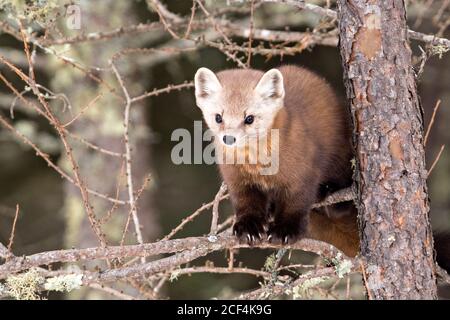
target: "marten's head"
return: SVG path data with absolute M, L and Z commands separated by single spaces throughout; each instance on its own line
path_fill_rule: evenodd
M 216 75 L 210 70 L 206 68 L 199 68 L 195 75 L 195 92 L 197 106 L 202 110 L 205 121 L 218 140 L 228 147 L 244 146 L 248 138 L 262 137 L 268 134 L 273 124 L 276 115 L 283 106 L 283 101 L 285 93 L 282 73 L 276 69 L 271 69 L 265 73 L 255 70 L 240 70 L 236 69 L 223 71 Z

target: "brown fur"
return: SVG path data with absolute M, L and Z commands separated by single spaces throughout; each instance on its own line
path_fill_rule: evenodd
M 359 235 L 356 217 L 357 217 L 356 207 L 352 206 L 351 210 L 348 214 L 335 216 L 327 214 L 322 210 L 313 210 L 310 217 L 309 230 L 308 237 L 330 243 L 344 252 L 348 256 L 355 256 L 359 250 Z
M 278 113 L 272 126 L 280 131 L 280 168 L 276 175 L 266 176 L 258 174 L 259 165 L 221 165 L 220 169 L 224 179 L 229 187 L 237 218 L 234 231 L 240 238 L 253 240 L 263 234 L 267 224 L 273 240 L 295 240 L 310 233 L 313 237 L 338 244 L 344 251 L 355 253 L 358 246 L 353 240 L 344 240 L 345 235 L 356 232 L 356 219 L 331 219 L 324 214 L 315 214 L 312 219 L 308 219 L 310 206 L 328 193 L 321 191 L 321 186 L 331 185 L 337 189 L 351 184 L 351 166 L 350 161 L 352 157 L 347 109 L 341 105 L 327 82 L 306 69 L 290 66 L 284 66 L 279 69 L 283 76 L 285 89 L 284 107 Z M 228 108 L 237 110 L 227 110 L 235 113 L 247 99 L 250 91 L 241 88 L 254 88 L 264 73 L 254 70 L 229 70 L 218 73 L 218 78 L 225 90 Z M 349 239 L 355 239 L 354 234 Z

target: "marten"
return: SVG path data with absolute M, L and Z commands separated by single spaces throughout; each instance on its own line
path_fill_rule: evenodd
M 220 173 L 228 187 L 235 214 L 233 232 L 240 240 L 252 244 L 265 238 L 270 242 L 287 244 L 294 242 L 303 237 L 309 237 L 331 243 L 348 255 L 355 256 L 359 250 L 359 237 L 357 221 L 357 211 L 352 201 L 312 210 L 312 205 L 322 200 L 329 194 L 352 184 L 352 160 L 354 156 L 351 137 L 351 122 L 348 109 L 340 101 L 327 81 L 307 69 L 289 65 L 264 72 L 250 69 L 234 69 L 222 71 L 217 74 L 206 68 L 200 68 L 195 75 L 195 88 L 196 104 L 202 111 L 204 119 L 215 138 L 216 148 L 226 154 L 240 155 L 247 161 L 257 148 L 248 143 L 249 137 L 256 137 L 256 141 L 267 139 L 270 152 L 278 152 L 277 171 L 270 174 L 261 174 L 264 165 L 258 161 L 238 163 L 219 163 Z M 446 252 L 448 261 L 437 255 L 444 267 L 450 268 L 450 236 L 436 237 L 436 248 Z M 275 144 L 270 137 L 273 130 L 279 134 Z

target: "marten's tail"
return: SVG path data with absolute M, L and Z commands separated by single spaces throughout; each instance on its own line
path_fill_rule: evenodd
M 355 256 L 359 250 L 359 237 L 357 221 L 357 212 L 354 206 L 344 206 L 338 210 L 333 206 L 324 208 L 316 209 L 311 213 L 309 227 L 309 237 L 319 240 L 327 242 L 332 244 L 349 256 Z M 444 232 L 434 232 L 434 248 L 436 252 L 436 260 L 439 266 L 444 269 L 450 274 L 450 231 Z M 345 207 L 347 211 L 343 210 Z
M 436 260 L 439 266 L 446 270 L 450 275 L 450 232 L 439 232 L 434 234 L 434 246 L 436 253 Z

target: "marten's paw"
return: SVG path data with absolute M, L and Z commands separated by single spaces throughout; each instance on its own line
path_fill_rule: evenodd
M 305 229 L 299 222 L 297 216 L 293 219 L 277 217 L 269 226 L 268 233 L 268 241 L 272 243 L 280 244 L 290 244 L 295 242 L 301 238 L 306 234 Z
M 262 240 L 264 233 L 265 235 L 264 224 L 263 220 L 260 216 L 249 214 L 243 215 L 238 217 L 233 227 L 233 234 L 238 238 L 240 242 L 245 242 L 250 245 L 254 243 Z

